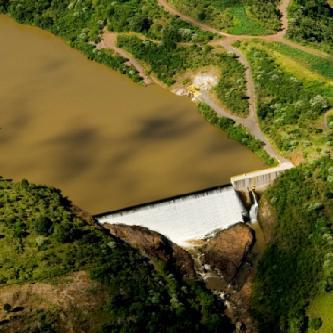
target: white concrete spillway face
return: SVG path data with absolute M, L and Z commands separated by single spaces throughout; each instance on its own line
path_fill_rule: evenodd
M 198 193 L 186 195 L 177 198 L 131 208 L 97 217 L 99 223 L 121 224 L 143 226 L 167 236 L 170 240 L 182 246 L 189 246 L 188 241 L 202 239 L 208 234 L 217 229 L 224 229 L 234 224 L 242 221 L 242 214 L 245 209 L 240 199 L 232 186 L 226 186 Z

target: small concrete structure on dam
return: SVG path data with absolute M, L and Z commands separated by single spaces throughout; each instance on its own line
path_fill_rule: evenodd
M 264 170 L 260 170 L 233 177 L 231 179 L 231 183 L 234 189 L 238 192 L 248 193 L 254 189 L 258 192 L 265 190 L 268 186 L 272 184 L 277 177 L 282 173 L 290 169 L 295 167 L 291 162 L 285 162 L 276 167 Z
M 218 229 L 224 229 L 236 223 L 243 221 L 243 215 L 245 209 L 238 195 L 231 185 L 221 187 L 218 187 L 194 193 L 168 199 L 154 203 L 146 204 L 107 214 L 96 216 L 98 223 L 104 223 L 134 225 L 142 226 L 158 232 L 166 236 L 172 241 L 182 246 L 189 246 L 189 241 L 202 239 L 208 234 Z

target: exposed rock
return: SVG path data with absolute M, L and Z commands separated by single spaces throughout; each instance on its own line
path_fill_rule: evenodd
M 275 220 L 274 211 L 265 196 L 263 196 L 260 201 L 259 205 L 258 218 L 259 223 L 264 235 L 264 238 L 266 243 L 270 241 L 271 240 L 273 228 L 275 224 Z
M 233 309 L 232 314 L 233 318 L 236 318 L 238 323 L 242 325 L 238 325 L 238 331 L 236 328 L 236 333 L 240 332 L 253 333 L 257 333 L 258 331 L 257 326 L 255 321 L 250 314 L 249 310 L 250 308 L 250 303 L 252 291 L 252 280 L 253 276 L 249 276 L 242 286 L 241 289 L 236 292 L 231 294 L 230 301 L 234 304 L 238 304 Z
M 214 268 L 220 271 L 226 281 L 231 282 L 236 276 L 240 268 L 252 246 L 255 239 L 253 230 L 250 227 L 243 223 L 239 223 L 219 232 L 204 245 L 202 249 L 203 255 L 203 263 L 211 265 Z
M 95 327 L 99 319 L 91 313 L 102 311 L 107 299 L 107 290 L 102 285 L 90 279 L 88 273 L 84 271 L 80 271 L 66 276 L 55 278 L 50 282 L 26 283 L 1 286 L 0 291 L 0 326 L 0 332 L 12 333 L 23 332 L 42 332 L 46 331 L 46 327 L 41 327 L 42 323 L 56 325 L 56 332 L 73 332 L 82 333 L 90 331 Z M 4 308 L 3 304 L 7 304 L 7 312 Z
M 141 251 L 144 255 L 153 260 L 157 258 L 165 262 L 169 265 L 174 265 L 177 270 L 183 275 L 190 278 L 194 278 L 196 275 L 194 267 L 194 262 L 190 254 L 179 246 L 173 243 L 164 236 L 147 228 L 138 226 L 131 226 L 120 224 L 103 224 L 104 227 L 110 230 L 111 234 L 115 235 L 135 248 Z
M 72 211 L 80 218 L 86 222 L 91 225 L 95 225 L 95 223 L 94 219 L 91 214 L 85 211 L 77 206 L 73 204 L 72 205 Z
M 196 74 L 193 80 L 193 85 L 198 89 L 207 91 L 209 90 L 218 84 L 218 79 L 217 75 L 210 73 L 199 73 L 197 74 Z

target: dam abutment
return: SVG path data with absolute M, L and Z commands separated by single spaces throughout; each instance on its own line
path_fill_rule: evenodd
M 274 182 L 277 177 L 283 173 L 288 170 L 295 167 L 292 163 L 288 162 L 283 162 L 279 166 L 269 169 L 259 170 L 252 172 L 232 177 L 231 178 L 231 183 L 233 187 L 237 192 L 242 193 L 249 195 L 249 194 L 253 189 L 257 192 L 262 192 Z

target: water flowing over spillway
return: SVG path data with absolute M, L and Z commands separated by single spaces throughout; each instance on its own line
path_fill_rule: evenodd
M 253 190 L 250 192 L 252 197 L 253 203 L 250 210 L 249 214 L 250 218 L 250 221 L 253 223 L 257 222 L 258 212 L 259 205 L 257 199 L 256 194 Z
M 160 202 L 148 204 L 131 208 L 125 210 L 98 216 L 97 219 L 100 223 L 122 224 L 143 226 L 167 236 L 172 241 L 183 246 L 189 245 L 188 241 L 200 239 L 217 229 L 224 229 L 238 222 L 242 221 L 242 214 L 245 209 L 240 199 L 232 186 L 225 186 L 183 196 Z

